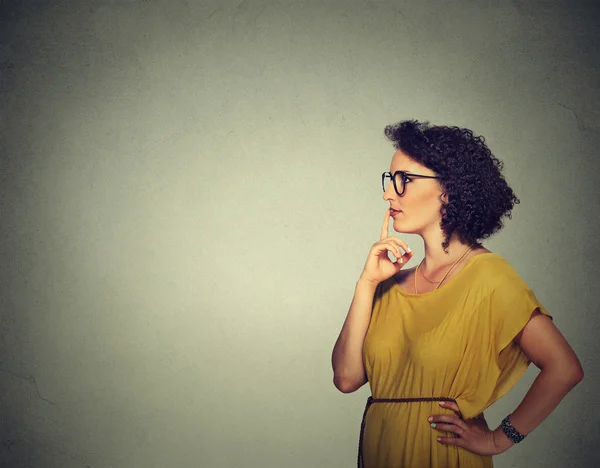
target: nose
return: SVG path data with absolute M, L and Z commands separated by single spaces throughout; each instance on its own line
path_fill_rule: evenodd
M 394 186 L 392 181 L 390 181 L 385 190 L 383 194 L 383 197 L 384 201 L 390 201 L 394 199 L 397 195 L 395 191 Z

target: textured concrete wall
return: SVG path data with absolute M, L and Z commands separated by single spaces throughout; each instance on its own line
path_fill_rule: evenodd
M 598 200 L 600 124 L 598 2 L 536 1 L 477 2 L 467 1 L 216 1 L 61 1 L 0 2 L 0 199 L 2 237 L 0 245 L 0 464 L 4 467 L 286 467 L 351 467 L 355 462 L 358 431 L 367 388 L 349 396 L 338 393 L 331 383 L 330 354 L 369 247 L 376 240 L 385 205 L 381 198 L 380 177 L 394 151 L 381 134 L 385 125 L 408 117 L 464 126 L 486 136 L 492 151 L 505 162 L 506 176 L 522 201 L 504 230 L 485 245 L 510 260 L 549 310 L 581 358 L 588 376 L 524 443 L 497 458 L 496 467 L 581 467 L 599 459 L 598 360 L 600 262 Z M 533 368 L 514 390 L 486 413 L 494 426 L 517 405 L 535 375 Z M 418 257 L 423 247 L 407 236 Z

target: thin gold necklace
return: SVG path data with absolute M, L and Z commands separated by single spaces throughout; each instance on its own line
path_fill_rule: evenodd
M 422 270 L 420 273 L 422 278 L 426 280 L 428 282 L 432 284 L 439 284 L 442 282 L 440 281 L 432 281 L 427 278 L 423 273 Z
M 473 242 L 469 247 L 451 266 L 446 272 L 442 279 L 438 285 L 435 289 L 438 289 L 447 276 L 457 263 L 463 259 L 471 250 L 474 244 Z M 423 260 L 417 265 L 415 272 L 414 279 L 414 285 L 415 293 L 418 294 L 417 284 L 416 280 L 419 268 L 425 259 L 421 259 Z M 421 273 L 423 277 L 425 276 Z M 433 282 L 427 280 L 431 283 Z

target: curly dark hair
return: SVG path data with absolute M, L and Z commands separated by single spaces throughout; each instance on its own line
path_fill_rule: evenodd
M 441 219 L 440 226 L 445 234 L 445 239 L 442 246 L 446 252 L 452 235 L 456 234 L 463 243 L 476 243 L 491 236 L 503 227 L 503 217 L 511 218 L 512 207 L 520 202 L 502 175 L 503 164 L 491 153 L 482 136 L 476 136 L 471 130 L 454 126 L 433 126 L 428 123 L 415 120 L 407 120 L 386 127 L 384 132 L 387 138 L 394 143 L 395 148 L 402 151 L 412 159 L 431 169 L 441 177 L 439 181 L 447 198 L 447 203 L 442 200 Z

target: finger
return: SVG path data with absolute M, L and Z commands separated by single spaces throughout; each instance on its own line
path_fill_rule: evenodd
M 456 437 L 437 437 L 437 441 L 442 444 L 446 445 L 450 445 L 463 446 L 463 439 Z
M 404 261 L 404 253 L 397 244 L 389 241 L 381 241 L 380 243 L 386 247 L 395 257 L 397 259 L 402 259 L 402 264 Z
M 408 253 L 412 253 L 412 251 L 405 241 L 395 236 L 389 236 L 380 240 L 383 242 L 392 242 L 400 246 Z
M 462 415 L 458 406 L 456 402 L 447 401 L 443 401 L 438 404 L 442 407 L 450 409 L 454 411 L 462 418 Z
M 387 251 L 391 253 L 394 257 L 395 258 L 395 262 L 398 263 L 403 264 L 404 262 L 403 255 L 399 248 L 396 246 L 392 244 L 385 244 Z
M 384 218 L 383 226 L 382 227 L 380 236 L 380 240 L 383 240 L 388 237 L 389 228 L 390 210 L 388 209 L 387 208 Z
M 462 421 L 457 415 L 453 414 L 436 414 L 438 415 L 433 415 L 427 419 L 431 422 L 437 422 L 455 424 L 459 425 Z
M 453 433 L 459 436 L 463 435 L 465 431 L 461 428 L 457 426 L 452 424 L 448 424 L 432 423 L 431 425 L 432 429 L 434 429 L 441 432 L 448 432 Z
M 467 428 L 467 424 L 462 419 L 455 415 L 435 415 L 430 418 L 430 422 L 435 423 L 438 425 L 444 424 L 448 424 L 453 425 L 459 428 L 464 432 Z
M 381 258 L 384 253 L 391 253 L 397 261 L 402 258 L 402 254 L 399 248 L 395 245 L 391 243 L 383 242 L 378 242 L 374 244 L 370 253 L 375 256 Z M 401 263 L 405 262 L 403 259 Z
M 414 254 L 412 251 L 411 251 L 404 253 L 402 256 L 403 262 L 406 263 L 411 259 Z

